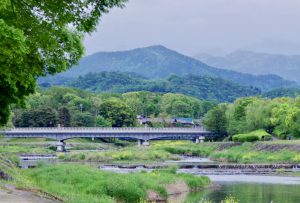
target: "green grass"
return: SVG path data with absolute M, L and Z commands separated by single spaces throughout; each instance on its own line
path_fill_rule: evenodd
M 204 157 L 208 157 L 214 160 L 222 162 L 243 163 L 300 163 L 300 157 L 299 152 L 288 148 L 276 148 L 276 145 L 281 145 L 286 143 L 300 145 L 300 141 L 292 141 L 258 142 L 250 143 L 246 142 L 237 146 L 231 146 L 220 148 L 219 147 L 227 143 L 206 143 L 196 144 L 189 141 L 156 141 L 151 143 L 151 147 L 127 147 L 117 150 L 110 150 L 103 152 L 73 152 L 59 155 L 60 160 L 65 161 L 84 161 L 116 163 L 117 162 L 124 163 L 146 163 L 159 162 L 167 160 L 178 160 L 180 155 L 186 155 Z M 273 151 L 259 150 L 256 147 L 257 144 L 269 146 L 275 146 Z
M 263 151 L 265 150 L 259 151 L 254 149 L 254 144 L 248 143 L 244 143 L 243 145 L 239 146 L 232 147 L 224 150 L 218 151 L 213 152 L 210 156 L 212 159 L 223 162 L 246 163 L 299 163 L 300 161 L 300 156 L 299 152 L 286 149 L 281 150 L 273 152 L 269 151 Z
M 30 153 L 36 154 L 47 153 L 53 153 L 53 151 L 47 148 L 43 147 L 36 147 L 24 145 L 9 145 L 7 146 L 1 146 L 0 149 L 0 154 L 5 154 L 5 155 L 9 154 L 13 154 Z
M 158 149 L 166 151 L 173 154 L 177 154 L 195 156 L 206 157 L 208 156 L 216 149 L 217 145 L 218 144 L 207 143 L 197 144 L 193 143 L 190 141 L 157 141 L 159 142 L 154 142 L 152 147 L 155 149 Z
M 117 150 L 111 150 L 100 152 L 72 152 L 65 154 L 61 154 L 59 155 L 59 159 L 65 161 L 83 161 L 104 162 L 154 162 L 168 160 L 178 160 L 178 156 L 171 154 L 171 153 L 164 150 L 157 149 L 145 147 L 128 147 Z
M 147 191 L 152 190 L 157 192 L 162 196 L 166 198 L 167 194 L 165 186 L 170 183 L 174 183 L 178 181 L 185 181 L 191 189 L 198 189 L 206 187 L 211 183 L 207 177 L 198 177 L 187 174 L 175 174 L 173 170 L 156 170 L 150 173 L 141 172 L 141 173 L 118 174 L 100 170 L 85 166 L 70 164 L 61 164 L 59 165 L 45 165 L 35 169 L 27 170 L 25 174 L 38 188 L 46 192 L 54 195 L 60 198 L 66 202 L 70 202 L 74 203 L 79 202 L 103 202 L 107 203 L 112 202 L 126 202 L 131 203 L 145 201 L 147 197 Z
M 57 140 L 46 138 L 11 138 L 6 141 L 9 143 L 28 143 L 43 142 L 41 143 L 49 142 L 53 142 L 54 140 L 54 142 Z

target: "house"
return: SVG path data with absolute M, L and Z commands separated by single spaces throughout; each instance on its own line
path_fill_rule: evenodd
M 172 121 L 173 126 L 181 125 L 184 126 L 194 126 L 194 123 L 193 118 L 173 118 Z

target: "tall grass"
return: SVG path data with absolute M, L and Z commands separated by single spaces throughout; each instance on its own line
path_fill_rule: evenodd
M 147 199 L 147 191 L 152 190 L 158 192 L 161 196 L 166 197 L 167 193 L 165 187 L 166 184 L 182 180 L 186 182 L 192 189 L 206 187 L 210 182 L 207 177 L 197 177 L 192 175 L 182 174 L 176 174 L 171 170 L 156 170 L 150 173 L 141 173 L 119 174 L 100 170 L 81 165 L 59 164 L 61 165 L 47 166 L 47 165 L 34 169 L 26 171 L 26 175 L 30 179 L 42 190 L 55 195 L 67 202 L 77 203 L 86 202 L 117 202 L 119 201 L 131 203 L 139 202 Z
M 101 152 L 74 152 L 66 154 L 62 154 L 59 156 L 60 160 L 67 161 L 88 161 L 109 162 L 145 162 L 171 160 L 177 160 L 178 156 L 172 154 L 162 149 L 147 148 L 139 147 L 128 147 L 118 150 L 112 150 Z

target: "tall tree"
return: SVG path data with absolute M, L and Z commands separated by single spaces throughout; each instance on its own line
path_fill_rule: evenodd
M 70 127 L 71 121 L 71 116 L 68 108 L 64 107 L 63 107 L 58 110 L 59 118 L 59 124 L 60 124 L 64 127 Z
M 103 0 L 99 1 L 95 0 L 62 0 L 58 1 L 48 0 L 43 0 L 39 1 L 33 0 L 1 0 L 0 9 L 0 90 L 0 125 L 4 125 L 8 120 L 10 113 L 10 105 L 13 103 L 22 103 L 25 96 L 34 92 L 36 80 L 39 76 L 61 72 L 69 68 L 77 62 L 83 54 L 82 37 L 84 33 L 89 33 L 95 30 L 97 24 L 101 16 L 114 6 L 122 7 L 125 0 Z
M 227 135 L 227 126 L 228 122 L 226 116 L 226 105 L 221 104 L 221 105 L 215 107 L 208 112 L 203 119 L 203 123 L 206 127 L 209 130 L 213 132 L 219 137 L 223 137 Z
M 123 102 L 119 100 L 115 99 L 111 99 L 102 103 L 100 107 L 99 114 L 105 119 L 109 121 L 112 125 L 112 127 L 135 126 L 136 122 L 136 116 L 132 110 Z
M 42 108 L 34 109 L 29 109 L 22 113 L 21 117 L 18 118 L 15 122 L 15 126 L 18 127 L 56 127 L 57 125 L 58 120 L 58 116 L 57 112 L 53 109 L 48 107 L 40 107 Z

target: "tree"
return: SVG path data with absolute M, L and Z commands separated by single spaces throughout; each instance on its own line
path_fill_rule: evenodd
M 105 119 L 112 123 L 112 127 L 135 126 L 136 122 L 136 116 L 130 108 L 123 102 L 119 100 L 115 99 L 111 99 L 101 104 L 99 111 L 99 114 Z
M 64 107 L 63 107 L 58 110 L 59 118 L 59 124 L 63 125 L 61 126 L 64 127 L 70 127 L 71 123 L 71 116 L 68 108 Z
M 83 54 L 82 37 L 84 33 L 89 33 L 95 30 L 95 28 L 101 16 L 114 6 L 122 7 L 125 0 L 104 0 L 100 1 L 92 0 L 62 0 L 58 1 L 46 0 L 41 1 L 29 0 L 1 0 L 0 9 L 0 77 L 0 106 L 0 125 L 4 125 L 8 121 L 10 113 L 10 105 L 14 103 L 23 103 L 25 96 L 34 92 L 36 81 L 38 77 L 61 72 L 69 68 L 77 62 Z
M 84 113 L 78 113 L 74 114 L 73 118 L 72 119 L 72 126 L 75 127 L 94 127 L 95 125 L 95 118 L 91 113 L 87 112 L 82 112 Z
M 226 116 L 226 105 L 221 104 L 221 105 L 215 107 L 209 111 L 208 112 L 203 119 L 203 123 L 206 127 L 209 130 L 213 132 L 219 137 L 223 137 L 227 135 L 227 124 L 228 122 Z
M 105 119 L 101 116 L 97 116 L 96 119 L 96 127 L 112 127 L 112 123 L 109 121 Z
M 20 117 L 15 121 L 15 126 L 18 127 L 56 127 L 57 125 L 58 120 L 58 116 L 57 112 L 53 109 L 48 107 L 40 107 L 42 108 L 35 109 L 31 109 L 24 111 Z

